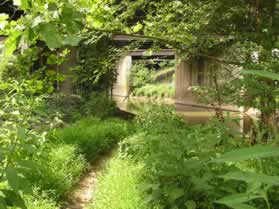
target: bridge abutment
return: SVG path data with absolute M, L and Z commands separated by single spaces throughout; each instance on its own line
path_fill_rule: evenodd
M 130 76 L 132 64 L 132 56 L 126 56 L 122 57 L 117 65 L 116 70 L 117 68 L 117 77 L 115 85 L 114 84 L 112 94 L 115 96 L 121 96 L 126 97 L 129 95 L 130 89 Z

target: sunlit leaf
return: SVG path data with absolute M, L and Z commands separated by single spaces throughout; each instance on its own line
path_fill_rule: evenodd
M 216 203 L 222 204 L 230 206 L 234 205 L 238 205 L 249 201 L 254 199 L 261 198 L 263 198 L 260 196 L 251 194 L 241 193 L 240 194 L 236 194 L 228 196 L 225 197 L 216 201 Z
M 62 38 L 59 32 L 57 27 L 56 27 L 55 23 L 51 22 L 53 23 L 44 23 L 39 25 L 39 32 L 42 36 L 44 40 L 50 49 L 51 48 L 60 48 L 62 45 Z
M 219 158 L 213 161 L 216 162 L 220 162 L 218 163 L 227 162 L 233 162 L 245 160 L 256 159 L 271 157 L 279 156 L 279 147 L 268 145 L 257 145 L 252 147 L 246 148 L 242 148 L 231 151 L 226 153 Z
M 243 74 L 255 75 L 256 76 L 269 79 L 274 80 L 279 80 L 279 75 L 278 73 L 274 73 L 266 71 L 256 70 L 246 70 L 242 72 L 244 73 Z
M 185 207 L 186 205 L 187 209 L 196 209 L 197 206 L 196 205 L 195 201 L 189 200 L 185 202 Z
M 279 185 L 279 177 L 277 176 L 271 176 L 260 174 L 248 172 L 232 172 L 225 175 L 220 176 L 225 179 L 231 179 L 243 181 L 248 182 L 255 182 L 267 184 L 272 185 Z
M 19 178 L 17 172 L 17 170 L 16 169 L 12 167 L 8 167 L 6 170 L 6 176 L 9 184 L 12 188 L 13 190 L 18 191 L 19 187 Z

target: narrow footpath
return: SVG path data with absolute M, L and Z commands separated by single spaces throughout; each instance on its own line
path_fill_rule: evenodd
M 111 152 L 101 157 L 89 167 L 87 172 L 83 175 L 78 183 L 74 188 L 73 190 L 67 197 L 61 208 L 62 209 L 84 209 L 90 204 L 95 201 L 94 200 L 94 192 L 96 191 L 97 181 L 97 176 L 104 168 L 106 163 L 112 156 L 113 152 Z

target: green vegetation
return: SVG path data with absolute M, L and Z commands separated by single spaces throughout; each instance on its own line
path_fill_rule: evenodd
M 138 96 L 156 97 L 162 98 L 166 97 L 167 98 L 171 98 L 173 97 L 175 92 L 174 91 L 174 86 L 173 84 L 169 84 L 165 83 L 167 84 L 146 84 L 145 86 L 138 88 L 133 91 L 133 95 Z
M 174 70 L 172 67 L 167 66 L 172 64 L 170 63 L 172 62 L 166 62 L 166 60 L 164 64 L 164 62 L 159 65 L 160 69 L 156 71 L 153 69 L 148 68 L 143 62 L 136 62 L 133 66 L 131 76 L 131 81 L 132 95 L 137 96 L 157 97 L 162 98 L 167 97 L 165 98 L 170 98 L 174 97 L 174 79 L 173 81 Z M 151 62 L 152 64 L 152 61 L 148 61 Z
M 143 195 L 140 188 L 140 175 L 142 171 L 142 167 L 140 164 L 136 164 L 128 159 L 122 159 L 120 156 L 116 155 L 108 161 L 105 171 L 99 176 L 98 181 L 96 195 L 94 202 L 90 208 L 99 209 L 135 209 L 133 208 L 141 209 L 145 209 L 144 204 Z
M 87 160 L 91 162 L 97 158 L 101 154 L 111 149 L 115 145 L 122 139 L 126 137 L 128 133 L 128 127 L 127 123 L 121 120 L 117 119 L 107 119 L 103 120 L 96 118 L 85 118 L 75 123 L 70 126 L 60 130 L 58 130 L 54 133 L 54 137 L 57 141 L 61 140 L 63 143 L 77 145 L 81 150 L 81 151 L 85 156 Z
M 225 128 L 221 122 L 216 120 L 204 125 L 187 125 L 169 108 L 152 106 L 141 114 L 135 121 L 137 131 L 120 143 L 119 157 L 114 157 L 105 172 L 100 177 L 99 190 L 97 190 L 96 208 L 120 209 L 133 208 L 188 208 L 210 209 L 245 208 L 276 208 L 278 203 L 278 187 L 279 171 L 276 167 L 279 159 L 279 148 L 275 145 L 265 145 L 249 146 L 249 141 L 229 129 Z M 133 170 L 139 166 L 139 170 Z M 134 190 L 135 185 L 138 189 Z M 125 165 L 125 169 L 121 166 Z
M 109 150 L 125 138 L 120 147 L 120 159 L 113 160 L 101 182 L 104 189 L 98 195 L 99 207 L 110 207 L 108 201 L 116 204 L 112 209 L 134 208 L 185 209 L 277 209 L 279 204 L 278 186 L 279 178 L 278 124 L 279 94 L 278 88 L 279 60 L 279 0 L 237 0 L 233 1 L 217 0 L 160 0 L 156 1 L 104 0 L 6 0 L 0 2 L 0 35 L 7 37 L 0 45 L 0 209 L 29 208 L 50 209 L 59 208 L 60 201 L 78 180 L 88 163 Z M 130 131 L 127 122 L 109 118 L 115 111 L 115 105 L 109 96 L 117 76 L 116 65 L 120 57 L 133 50 L 148 48 L 144 54 L 149 59 L 152 51 L 163 49 L 174 49 L 178 63 L 181 61 L 190 68 L 199 72 L 190 72 L 192 79 L 183 91 L 188 92 L 190 86 L 202 101 L 216 108 L 216 118 L 207 124 L 191 126 L 186 124 L 169 109 L 154 106 L 138 116 Z M 174 95 L 172 76 L 158 84 L 165 75 L 170 75 L 169 65 L 159 66 L 164 72 L 155 72 L 158 67 L 155 62 L 154 72 L 148 72 L 149 63 L 136 65 L 131 77 L 135 95 L 166 97 Z M 221 108 L 225 104 L 257 109 L 260 115 L 245 135 L 231 131 Z M 114 40 L 129 35 L 128 44 Z M 120 169 L 126 172 L 116 178 L 109 178 Z M 132 184 L 139 184 L 142 190 L 128 190 Z M 123 194 L 111 197 L 119 186 Z M 62 90 L 68 95 L 59 95 Z M 117 203 L 116 196 L 123 200 Z M 208 80 L 204 79 L 204 74 L 208 74 Z M 118 179 L 124 182 L 119 185 Z
M 34 194 L 34 196 L 26 196 L 28 208 L 54 208 L 57 206 L 57 202 L 68 192 L 69 192 L 79 179 L 81 175 L 87 168 L 87 164 L 92 162 L 98 158 L 102 154 L 111 150 L 116 145 L 118 141 L 124 138 L 127 134 L 127 126 L 126 122 L 116 119 L 109 119 L 103 120 L 96 118 L 85 118 L 69 126 L 62 129 L 57 129 L 50 137 L 50 141 L 46 146 L 43 156 L 39 158 L 36 162 L 37 167 L 35 172 L 24 174 L 30 183 L 38 189 Z

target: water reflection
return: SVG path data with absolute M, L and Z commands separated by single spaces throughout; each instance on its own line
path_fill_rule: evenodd
M 152 103 L 165 104 L 174 107 L 176 111 L 187 123 L 191 124 L 206 123 L 216 115 L 214 109 L 202 107 L 188 105 L 182 104 L 175 104 L 173 99 L 151 99 L 144 97 L 114 97 L 118 107 L 122 110 L 136 114 L 143 109 L 148 106 Z M 247 133 L 251 130 L 251 125 L 253 121 L 250 116 L 244 113 L 240 112 L 235 112 L 225 111 L 224 114 L 231 118 L 230 126 L 236 131 L 243 133 Z

